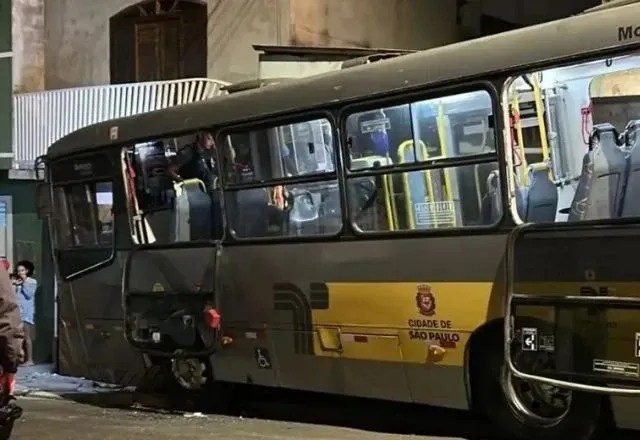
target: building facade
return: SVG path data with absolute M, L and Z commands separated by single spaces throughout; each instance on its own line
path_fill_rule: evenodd
M 253 44 L 357 47 L 361 48 L 380 47 L 418 49 L 450 43 L 459 39 L 455 4 L 449 0 L 436 0 L 428 9 L 422 0 L 148 0 L 144 1 L 114 0 L 99 2 L 79 0 L 0 0 L 1 16 L 0 51 L 12 52 L 13 58 L 0 59 L 0 79 L 5 86 L 0 92 L 0 106 L 11 109 L 12 94 L 44 100 L 56 101 L 48 91 L 81 87 L 205 77 L 231 82 L 253 79 L 258 76 L 258 54 L 253 48 Z M 36 184 L 29 160 L 22 151 L 25 129 L 39 131 L 52 129 L 42 126 L 41 114 L 28 108 L 29 99 L 14 99 L 15 113 L 0 120 L 0 161 L 6 151 L 5 165 L 0 170 L 0 253 L 12 261 L 27 259 L 34 261 L 41 286 L 37 299 L 37 334 L 35 350 L 36 360 L 49 360 L 54 352 L 51 342 L 54 324 L 54 279 L 46 229 L 36 213 L 35 190 Z M 55 112 L 69 115 L 78 109 L 58 108 Z M 435 6 L 440 11 L 430 19 L 429 10 Z M 394 19 L 389 19 L 389 7 L 394 11 Z M 431 26 L 422 25 L 429 19 Z
M 280 0 L 166 0 L 89 2 L 82 0 L 14 0 L 14 18 L 13 25 L 14 51 L 18 54 L 14 62 L 14 90 L 18 93 L 50 89 L 200 76 L 233 82 L 254 79 L 257 74 L 257 56 L 252 48 L 252 44 L 363 47 L 377 47 L 421 49 L 445 44 L 459 40 L 456 2 L 449 0 Z

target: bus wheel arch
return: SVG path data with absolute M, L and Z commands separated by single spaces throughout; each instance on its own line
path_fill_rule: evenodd
M 596 438 L 604 431 L 606 431 L 614 424 L 609 397 L 576 392 L 572 392 L 566 412 L 557 417 L 557 422 L 546 424 L 539 424 L 533 419 L 528 418 L 525 413 L 518 410 L 518 405 L 508 396 L 510 387 L 504 382 L 506 373 L 503 357 L 503 319 L 499 318 L 488 322 L 474 331 L 469 340 L 465 350 L 465 376 L 468 400 L 470 408 L 488 419 L 499 437 L 517 440 L 539 436 L 552 440 L 572 437 L 577 440 L 588 440 Z M 593 423 L 586 423 L 589 419 Z
M 475 412 L 480 410 L 476 398 L 476 394 L 473 389 L 473 376 L 472 372 L 474 367 L 474 359 L 477 359 L 483 341 L 503 336 L 504 318 L 496 318 L 488 321 L 476 329 L 471 335 L 465 347 L 464 360 L 464 368 L 465 386 L 467 394 L 467 401 L 470 409 Z

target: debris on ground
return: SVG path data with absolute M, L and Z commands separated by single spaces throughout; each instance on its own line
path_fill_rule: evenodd
M 35 397 L 49 397 L 53 398 L 64 394 L 75 393 L 89 394 L 94 393 L 100 393 L 118 391 L 133 391 L 133 387 L 125 387 L 117 385 L 98 382 L 83 378 L 63 376 L 57 374 L 53 372 L 53 366 L 50 364 L 42 364 L 40 365 L 19 367 L 16 379 L 16 396 L 24 396 L 29 395 Z

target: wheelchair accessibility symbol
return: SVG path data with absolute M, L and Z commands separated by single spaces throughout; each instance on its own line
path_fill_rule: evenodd
M 257 365 L 259 369 L 271 369 L 272 365 L 270 357 L 267 349 L 261 348 L 255 348 L 255 358 Z

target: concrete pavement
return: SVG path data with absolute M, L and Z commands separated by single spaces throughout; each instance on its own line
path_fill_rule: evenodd
M 148 439 L 150 435 L 156 440 L 187 438 L 191 440 L 218 438 L 233 440 L 345 439 L 398 440 L 403 439 L 426 440 L 484 440 L 489 439 L 487 426 L 467 412 L 349 398 L 334 397 L 250 387 L 244 391 L 236 390 L 232 404 L 226 409 L 201 409 L 212 414 L 186 413 L 165 409 L 173 406 L 162 396 L 139 395 L 131 390 L 87 380 L 54 375 L 47 366 L 21 368 L 18 377 L 19 405 L 24 408 L 23 417 L 16 422 L 12 439 L 36 440 L 97 439 L 111 440 Z M 637 433 L 620 433 L 610 439 L 637 439 Z
M 200 440 L 222 438 L 229 440 L 290 440 L 297 439 L 320 440 L 409 440 L 450 440 L 456 437 L 433 437 L 378 433 L 349 428 L 282 421 L 273 421 L 240 417 L 212 415 L 159 413 L 133 409 L 127 410 L 98 407 L 65 400 L 34 398 L 25 397 L 19 401 L 24 410 L 24 416 L 17 421 L 13 431 L 12 440 L 150 440 L 168 440 L 179 439 Z

